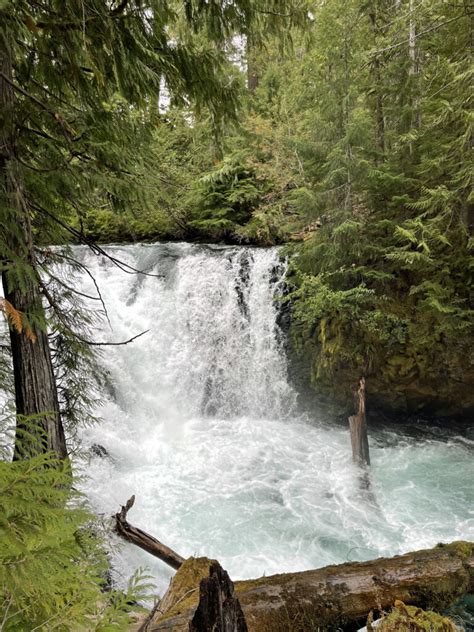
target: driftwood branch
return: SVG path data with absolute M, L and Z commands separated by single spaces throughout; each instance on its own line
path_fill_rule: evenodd
M 134 504 L 135 500 L 134 494 L 115 516 L 117 533 L 125 539 L 141 548 L 164 562 L 176 570 L 184 563 L 185 559 L 155 538 L 138 528 L 131 525 L 127 522 L 127 514 Z
M 314 629 L 326 630 L 364 624 L 370 611 L 377 613 L 391 608 L 396 600 L 423 608 L 442 611 L 460 597 L 474 592 L 474 543 L 457 542 L 390 558 L 381 558 L 367 562 L 350 563 L 302 572 L 281 574 L 257 579 L 235 582 L 235 592 L 241 606 L 249 632 L 305 632 Z M 207 632 L 208 628 L 191 627 L 196 623 L 201 600 L 197 589 L 202 580 L 208 579 L 214 562 L 206 558 L 189 558 L 175 575 L 168 590 L 145 629 L 149 632 L 186 632 L 192 631 Z M 216 627 L 212 630 L 241 632 L 239 627 Z
M 358 409 L 358 414 L 349 417 L 349 423 L 351 438 L 353 461 L 361 465 L 370 465 L 369 449 L 366 418 L 366 402 L 365 379 L 363 376 L 359 381 L 358 389 L 356 393 L 356 398 Z

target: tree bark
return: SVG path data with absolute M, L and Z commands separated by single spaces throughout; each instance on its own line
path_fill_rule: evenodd
M 376 144 L 379 154 L 376 159 L 376 164 L 384 163 L 385 145 L 385 122 L 383 102 L 381 67 L 381 62 L 379 56 L 375 56 L 373 60 L 372 65 L 374 80 L 375 102 L 375 138 Z M 377 28 L 377 8 L 375 4 L 373 12 L 369 14 L 371 22 L 372 31 L 374 36 L 374 42 L 376 42 Z
M 252 93 L 258 88 L 260 80 L 256 62 L 255 46 L 251 41 L 249 36 L 247 36 L 245 51 L 246 51 L 247 80 L 247 86 L 248 90 Z
M 409 5 L 410 18 L 409 19 L 409 54 L 410 62 L 409 75 L 411 78 L 410 86 L 412 114 L 412 128 L 419 129 L 421 125 L 421 116 L 419 98 L 419 63 L 416 45 L 416 37 L 417 39 L 415 13 L 414 0 L 410 0 Z
M 463 595 L 474 592 L 474 543 L 457 542 L 390 558 L 381 558 L 367 562 L 350 563 L 302 572 L 282 574 L 251 580 L 235 582 L 235 590 L 243 611 L 249 632 L 307 632 L 312 629 L 329 630 L 344 626 L 345 630 L 364 623 L 370 611 L 377 612 L 391 608 L 396 600 L 427 609 L 443 610 Z M 175 575 L 166 594 L 156 609 L 152 619 L 142 628 L 148 632 L 189 632 L 199 601 L 198 587 L 201 580 L 208 577 L 212 561 L 206 558 L 189 558 Z
M 21 177 L 17 170 L 14 120 L 15 98 L 11 83 L 13 77 L 10 47 L 6 39 L 0 39 L 0 109 L 2 113 L 2 126 L 0 132 L 0 173 L 2 225 L 4 233 L 5 247 L 1 258 L 4 296 L 11 306 L 30 320 L 29 335 L 10 326 L 10 335 L 13 364 L 17 421 L 15 442 L 14 459 L 27 458 L 46 451 L 53 451 L 61 459 L 67 459 L 67 448 L 60 414 L 58 397 L 47 331 L 38 323 L 45 322 L 45 315 L 38 283 L 35 282 L 36 266 L 29 212 L 25 198 Z M 21 272 L 15 276 L 7 271 L 15 265 L 15 258 L 26 264 L 32 274 Z M 17 279 L 21 274 L 21 282 Z
M 234 586 L 227 573 L 218 562 L 212 562 L 210 566 L 209 577 L 203 579 L 200 583 L 199 603 L 189 627 L 189 632 L 248 632 L 243 612 L 235 593 Z

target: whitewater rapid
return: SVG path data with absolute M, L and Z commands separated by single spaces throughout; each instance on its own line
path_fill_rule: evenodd
M 128 264 L 159 276 L 127 275 L 107 260 L 78 247 L 74 251 L 98 281 L 108 311 L 110 326 L 105 320 L 96 339 L 123 340 L 148 329 L 130 345 L 106 348 L 101 360 L 109 372 L 112 386 L 98 412 L 103 422 L 82 432 L 85 449 L 97 443 L 107 449 L 107 458 L 92 453 L 86 461 L 84 490 L 94 510 L 108 518 L 134 493 L 137 499 L 128 520 L 154 535 L 183 556 L 204 555 L 218 559 L 234 579 L 312 568 L 329 564 L 393 554 L 457 539 L 474 539 L 473 441 L 451 429 L 421 425 L 370 428 L 372 499 L 361 491 L 357 471 L 352 464 L 348 429 L 324 408 L 301 414 L 296 393 L 288 378 L 284 331 L 277 325 L 286 269 L 277 250 L 180 244 L 110 246 L 108 251 Z M 138 566 L 149 568 L 160 592 L 165 590 L 172 572 L 166 566 L 139 549 L 116 540 L 112 560 L 116 579 L 122 584 Z M 91 280 L 86 274 L 77 282 L 85 293 L 95 292 Z

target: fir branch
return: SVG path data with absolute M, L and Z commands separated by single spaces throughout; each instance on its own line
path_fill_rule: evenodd
M 75 133 L 64 118 L 35 96 L 31 94 L 11 80 L 7 75 L 0 71 L 0 77 L 16 91 L 23 96 L 27 98 L 37 105 L 41 109 L 49 114 L 60 127 L 64 136 L 68 141 L 73 140 Z

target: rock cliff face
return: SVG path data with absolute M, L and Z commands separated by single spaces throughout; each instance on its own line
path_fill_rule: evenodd
M 471 354 L 466 346 L 463 353 L 440 353 L 438 363 L 435 343 L 432 357 L 425 356 L 413 349 L 400 349 L 392 355 L 382 348 L 377 350 L 374 361 L 367 367 L 361 351 L 364 342 L 339 333 L 326 324 L 324 336 L 316 331 L 310 339 L 301 340 L 289 316 L 285 315 L 285 327 L 288 337 L 287 351 L 290 377 L 295 384 L 303 399 L 311 399 L 317 396 L 333 401 L 334 405 L 340 406 L 348 412 L 353 410 L 352 390 L 361 374 L 367 378 L 368 399 L 371 410 L 380 410 L 387 414 L 419 414 L 436 417 L 463 417 L 469 419 L 474 413 L 474 368 Z M 339 352 L 341 345 L 346 345 L 344 353 Z

